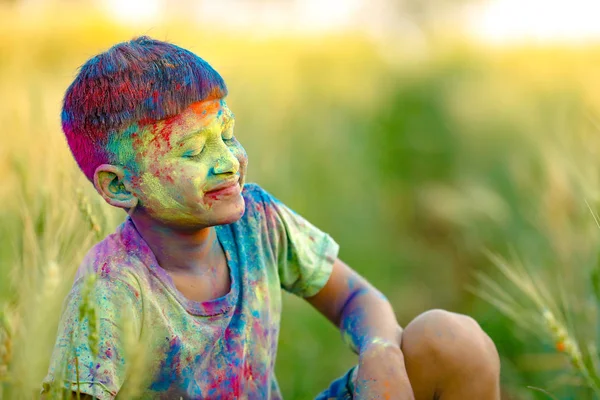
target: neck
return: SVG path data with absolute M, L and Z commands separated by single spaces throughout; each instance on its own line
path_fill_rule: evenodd
M 218 258 L 220 248 L 214 227 L 207 227 L 194 230 L 187 230 L 177 229 L 157 222 L 144 213 L 137 211 L 129 214 L 137 230 L 153 252 L 161 268 L 173 273 L 192 274 L 202 274 L 214 267 L 214 263 Z

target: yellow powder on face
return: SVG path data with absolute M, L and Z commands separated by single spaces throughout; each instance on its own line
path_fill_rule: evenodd
M 145 186 L 144 190 L 147 194 L 149 200 L 153 203 L 159 204 L 162 209 L 177 210 L 183 211 L 184 207 L 169 195 L 166 191 L 162 186 L 159 179 L 155 176 L 148 172 L 145 172 L 142 176 L 142 185 Z
M 213 202 L 204 202 L 203 193 L 208 187 L 220 182 L 224 179 L 216 175 L 223 172 L 239 174 L 242 160 L 239 154 L 244 154 L 243 149 L 239 150 L 236 144 L 231 142 L 233 137 L 233 115 L 224 101 L 211 101 L 194 104 L 179 115 L 146 127 L 141 134 L 134 139 L 133 146 L 136 152 L 136 170 L 140 174 L 139 187 L 145 198 L 142 203 L 152 214 L 173 222 L 178 221 L 182 222 L 197 218 L 199 214 L 212 209 Z M 240 184 L 244 185 L 242 175 Z

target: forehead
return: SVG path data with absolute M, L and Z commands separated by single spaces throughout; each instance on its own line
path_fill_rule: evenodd
M 169 126 L 183 132 L 191 130 L 197 131 L 207 127 L 213 123 L 218 122 L 226 121 L 234 117 L 224 99 L 219 100 L 201 101 L 192 104 L 179 114 L 173 117 L 163 121 L 161 129 L 169 130 Z
M 149 142 L 164 142 L 172 144 L 191 133 L 196 133 L 208 128 L 212 125 L 225 123 L 233 119 L 233 114 L 227 105 L 224 99 L 195 102 L 193 103 L 180 113 L 172 117 L 159 121 L 144 129 L 147 133 Z
M 233 114 L 223 99 L 195 102 L 180 113 L 172 117 L 154 123 L 150 125 L 143 126 L 134 125 L 129 130 L 131 133 L 127 135 L 131 140 L 131 149 L 138 157 L 142 154 L 149 155 L 154 152 L 163 153 L 167 152 L 191 134 L 198 133 L 213 126 L 225 124 L 233 120 Z

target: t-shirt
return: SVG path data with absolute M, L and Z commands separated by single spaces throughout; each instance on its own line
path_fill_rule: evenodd
M 246 207 L 244 215 L 236 222 L 215 227 L 218 239 L 225 252 L 231 280 L 230 292 L 220 298 L 203 302 L 189 301 L 176 288 L 170 276 L 158 264 L 154 255 L 129 218 L 88 253 L 77 272 L 74 284 L 65 302 L 48 374 L 43 383 L 43 391 L 47 391 L 55 380 L 62 380 L 64 386 L 76 392 L 78 378 L 80 391 L 104 399 L 113 399 L 119 393 L 130 392 L 144 399 L 281 399 L 274 371 L 281 314 L 281 288 L 302 297 L 314 296 L 326 284 L 339 248 L 330 236 L 315 227 L 255 184 L 246 184 L 242 192 Z M 140 364 L 149 378 L 140 385 L 139 374 Z M 138 392 L 127 385 L 140 386 Z M 137 357 L 130 349 L 138 347 Z

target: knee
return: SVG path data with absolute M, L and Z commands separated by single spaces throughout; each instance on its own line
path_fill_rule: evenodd
M 430 310 L 416 317 L 404 330 L 401 343 L 403 352 L 406 360 L 411 359 L 437 367 L 445 368 L 447 372 L 463 374 L 468 373 L 475 373 L 479 376 L 486 375 L 494 378 L 499 375 L 500 364 L 498 354 L 493 342 L 473 318 L 463 315 L 442 310 Z

